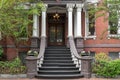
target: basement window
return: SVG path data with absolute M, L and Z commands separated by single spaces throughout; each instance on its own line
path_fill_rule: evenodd
M 109 52 L 109 55 L 113 60 L 116 59 L 120 58 L 120 52 Z

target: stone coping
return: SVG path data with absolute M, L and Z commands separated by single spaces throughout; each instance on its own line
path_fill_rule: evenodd
M 27 75 L 25 74 L 0 74 L 0 79 L 3 78 L 7 78 L 5 79 L 12 78 L 27 78 Z

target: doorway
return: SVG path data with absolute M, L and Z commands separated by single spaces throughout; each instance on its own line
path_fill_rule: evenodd
M 49 14 L 48 19 L 48 23 L 49 21 L 48 26 L 48 45 L 51 46 L 63 46 L 65 43 L 65 24 L 64 21 L 65 23 L 64 19 L 65 21 L 65 16 L 62 15 L 64 14 L 59 14 L 60 17 L 58 17 L 60 18 L 55 20 L 53 16 L 55 14 Z

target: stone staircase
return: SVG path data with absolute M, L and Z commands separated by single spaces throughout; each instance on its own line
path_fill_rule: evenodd
M 75 66 L 77 65 L 73 63 L 75 62 L 73 61 L 71 53 L 69 48 L 67 48 L 64 46 L 50 46 L 46 48 L 45 51 L 43 63 L 42 62 L 41 67 L 38 67 L 38 75 L 37 73 L 36 78 L 40 78 L 53 79 L 65 79 L 78 78 L 83 77 L 83 76 L 79 70 L 79 68 Z

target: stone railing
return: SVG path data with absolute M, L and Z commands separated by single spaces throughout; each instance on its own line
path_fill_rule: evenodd
M 75 46 L 74 38 L 72 37 L 67 38 L 69 39 L 69 44 L 72 55 L 74 62 L 76 65 L 76 67 L 79 67 L 79 69 L 81 72 L 81 74 L 83 74 L 85 78 L 90 78 L 92 73 L 91 70 L 92 70 L 91 65 L 92 61 L 92 57 L 88 56 L 84 56 L 82 57 L 79 55 Z
M 33 56 L 27 56 L 26 59 L 27 73 L 27 77 L 30 78 L 34 78 L 35 76 L 36 74 L 37 76 L 37 71 L 38 67 L 41 67 L 41 65 L 43 62 L 44 55 L 46 44 L 46 37 L 41 37 L 41 41 L 40 44 L 41 42 L 40 46 L 40 50 L 38 56 L 39 57 Z

